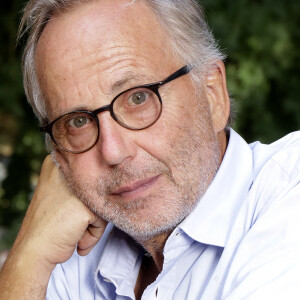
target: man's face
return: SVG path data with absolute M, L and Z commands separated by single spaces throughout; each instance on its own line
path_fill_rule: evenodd
M 98 115 L 100 127 L 100 139 L 91 150 L 81 154 L 72 154 L 56 150 L 56 158 L 72 190 L 96 213 L 115 224 L 130 235 L 140 240 L 146 239 L 166 231 L 170 231 L 188 215 L 207 188 L 219 165 L 220 153 L 205 94 L 201 95 L 195 91 L 189 75 L 185 75 L 161 87 L 160 92 L 163 103 L 162 117 L 152 126 L 140 131 L 134 131 L 123 128 L 114 121 L 108 111 Z M 142 1 L 126 6 L 131 1 L 119 0 L 104 0 L 84 5 L 62 15 L 56 15 L 47 25 L 38 44 L 36 59 L 38 75 L 44 97 L 49 121 L 64 113 L 79 109 L 93 110 L 109 103 L 119 92 L 137 85 L 160 81 L 181 67 L 183 63 L 173 54 L 166 42 L 167 37 L 153 14 Z

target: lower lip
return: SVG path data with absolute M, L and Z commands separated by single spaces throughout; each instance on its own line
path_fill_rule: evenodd
M 136 199 L 136 198 L 145 196 L 146 193 L 149 192 L 149 189 L 153 188 L 153 187 L 158 181 L 160 177 L 160 175 L 154 177 L 148 181 L 146 183 L 142 184 L 133 190 L 120 193 L 121 194 L 113 194 L 113 196 L 117 196 L 122 198 L 122 200 L 124 200 L 128 201 Z

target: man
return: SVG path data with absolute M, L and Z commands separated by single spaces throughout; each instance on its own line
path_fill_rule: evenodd
M 18 236 L 2 271 L 0 279 L 1 299 L 96 299 L 297 299 L 300 295 L 299 222 L 300 200 L 300 133 L 294 133 L 269 146 L 256 143 L 248 146 L 234 130 L 226 129 L 230 107 L 222 55 L 219 51 L 195 1 L 113 0 L 82 1 L 78 0 L 31 0 L 26 8 L 23 21 L 30 29 L 24 60 L 25 87 L 28 98 L 46 133 L 52 156 L 45 159 L 37 187 Z

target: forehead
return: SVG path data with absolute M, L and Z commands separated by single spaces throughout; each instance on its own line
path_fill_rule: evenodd
M 112 87 L 122 88 L 122 83 L 127 81 L 138 84 L 149 83 L 145 80 L 159 79 L 163 76 L 168 75 L 172 69 L 171 62 L 174 58 L 167 50 L 166 44 L 167 36 L 156 17 L 147 5 L 142 1 L 109 0 L 94 1 L 53 17 L 44 30 L 37 46 L 36 59 L 37 72 L 43 94 L 46 100 L 46 108 L 49 112 L 66 111 L 73 109 L 72 105 L 78 102 L 89 93 L 91 100 L 96 95 L 112 95 Z M 72 104 L 67 101 L 71 98 Z

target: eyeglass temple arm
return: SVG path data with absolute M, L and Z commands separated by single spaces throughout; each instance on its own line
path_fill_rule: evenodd
M 40 129 L 40 132 L 48 132 L 49 128 L 50 128 L 50 124 L 48 124 L 43 126 L 42 126 L 38 129 Z
M 160 86 L 161 85 L 165 84 L 179 77 L 189 73 L 192 70 L 193 66 L 189 64 L 185 66 L 180 69 L 168 77 L 164 79 L 164 80 L 160 82 Z

